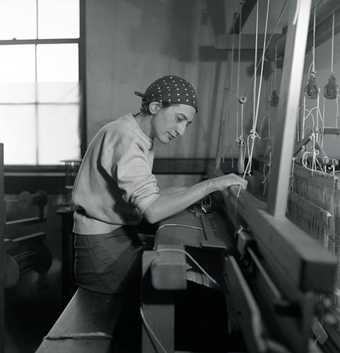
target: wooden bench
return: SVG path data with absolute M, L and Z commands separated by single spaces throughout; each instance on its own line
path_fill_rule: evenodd
M 46 336 L 44 338 L 36 353 L 79 353 L 104 353 L 110 351 L 112 343 L 113 332 L 123 305 L 123 295 L 109 295 L 92 292 L 79 288 L 74 295 L 62 313 Z

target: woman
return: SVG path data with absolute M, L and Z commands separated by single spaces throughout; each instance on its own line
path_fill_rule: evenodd
M 234 185 L 246 186 L 246 181 L 233 174 L 203 181 L 190 187 L 159 190 L 156 179 L 152 172 L 155 140 L 167 144 L 178 136 L 183 135 L 188 125 L 192 123 L 197 112 L 197 96 L 192 85 L 181 77 L 170 75 L 160 78 L 151 84 L 143 94 L 136 92 L 142 99 L 141 110 L 137 115 L 128 114 L 105 125 L 96 135 L 91 142 L 81 164 L 74 186 L 73 201 L 75 205 L 74 222 L 75 246 L 75 276 L 78 286 L 103 293 L 117 293 L 123 290 L 130 272 L 135 269 L 142 248 L 138 236 L 137 227 L 143 218 L 152 224 L 184 210 L 210 193 Z

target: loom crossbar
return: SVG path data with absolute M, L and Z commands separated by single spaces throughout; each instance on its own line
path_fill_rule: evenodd
M 333 293 L 337 266 L 336 258 L 287 218 L 278 218 L 271 215 L 267 212 L 265 203 L 261 202 L 246 191 L 239 191 L 239 187 L 233 187 L 223 192 L 223 197 L 227 210 L 237 206 L 236 214 L 241 220 L 234 220 L 233 223 L 243 223 L 243 225 L 250 229 L 256 241 L 258 249 L 263 257 L 268 269 L 282 291 L 290 298 L 295 295 L 297 291 L 305 292 L 312 291 L 322 293 Z

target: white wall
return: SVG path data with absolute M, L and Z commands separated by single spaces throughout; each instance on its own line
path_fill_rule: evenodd
M 157 146 L 156 157 L 179 158 L 214 158 L 216 154 L 221 118 L 225 116 L 226 122 L 221 134 L 223 138 L 223 149 L 222 154 L 226 157 L 234 157 L 238 155 L 238 146 L 235 142 L 236 135 L 236 113 L 237 109 L 236 86 L 237 59 L 234 61 L 233 76 L 231 80 L 231 62 L 226 60 L 206 61 L 199 54 L 200 45 L 214 45 L 214 40 L 211 23 L 203 23 L 202 18 L 207 3 L 203 0 L 175 0 L 169 1 L 151 0 L 147 1 L 129 0 L 86 0 L 86 41 L 87 131 L 89 141 L 103 124 L 124 114 L 138 111 L 140 99 L 133 94 L 135 90 L 144 91 L 150 82 L 162 75 L 172 73 L 181 75 L 190 81 L 197 87 L 199 96 L 199 113 L 195 122 L 191 125 L 186 134 L 175 143 L 165 146 Z M 252 110 L 252 83 L 249 68 L 252 64 L 253 56 L 242 57 L 240 65 L 240 95 L 246 95 L 248 101 L 245 107 L 245 132 L 249 133 Z M 264 81 L 259 116 L 259 128 L 264 115 L 274 115 L 265 100 L 270 96 L 269 83 Z M 249 21 L 244 31 L 254 33 L 254 24 Z

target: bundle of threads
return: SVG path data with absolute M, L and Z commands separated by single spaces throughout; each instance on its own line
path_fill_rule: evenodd
M 300 165 L 295 164 L 292 179 L 291 191 L 288 204 L 288 217 L 319 242 L 338 258 L 339 265 L 337 283 L 337 288 L 340 289 L 340 189 L 338 176 L 333 174 L 329 174 L 318 171 L 312 171 L 307 169 Z
M 296 193 L 292 192 L 289 196 L 288 205 L 288 216 L 294 223 L 298 225 L 322 245 L 333 253 L 334 251 L 334 218 L 330 212 L 320 207 Z
M 296 164 L 294 170 L 292 190 L 296 193 L 332 213 L 334 213 L 334 192 L 336 188 L 338 178 L 332 175 L 328 174 L 318 171 L 312 171 L 305 168 L 300 165 Z

